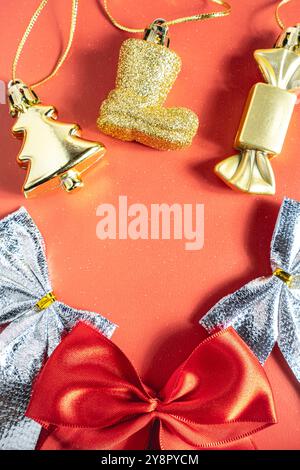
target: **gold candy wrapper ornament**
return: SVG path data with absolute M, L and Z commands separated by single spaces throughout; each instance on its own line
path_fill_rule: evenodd
M 150 28 L 145 31 L 144 39 L 128 39 L 122 44 L 120 52 L 116 83 L 116 88 L 110 92 L 100 109 L 100 115 L 97 122 L 100 130 L 104 133 L 125 141 L 136 141 L 154 148 L 162 150 L 180 149 L 190 146 L 198 128 L 198 116 L 192 111 L 182 107 L 165 107 L 164 103 L 181 69 L 181 59 L 175 52 L 169 49 L 169 40 L 167 36 L 168 27 L 164 26 L 165 21 L 158 19 L 153 22 Z
M 286 28 L 280 36 L 274 48 L 265 50 L 256 50 L 254 56 L 267 83 L 259 83 L 254 86 L 250 93 L 235 141 L 235 148 L 241 150 L 239 154 L 227 158 L 216 165 L 215 172 L 224 182 L 232 188 L 248 193 L 268 195 L 274 195 L 276 190 L 274 173 L 269 159 L 281 153 L 290 122 L 297 99 L 297 94 L 300 90 L 300 23 L 293 27 Z
M 34 91 L 19 80 L 9 83 L 8 93 L 11 115 L 17 119 L 12 129 L 14 135 L 23 139 L 23 145 L 17 159 L 20 166 L 27 168 L 27 176 L 23 188 L 25 197 L 31 197 L 55 188 L 60 187 L 70 192 L 83 186 L 82 174 L 104 156 L 105 148 L 101 143 L 81 139 L 79 126 L 75 124 L 67 124 L 57 120 L 57 115 L 55 107 L 42 105 Z
M 72 11 L 69 38 L 67 46 L 54 69 L 48 76 L 34 85 L 28 86 L 16 77 L 17 66 L 24 46 L 33 27 L 49 0 L 42 0 L 32 17 L 17 49 L 12 68 L 12 79 L 8 85 L 8 93 L 10 114 L 17 119 L 12 129 L 12 134 L 23 139 L 23 145 L 17 159 L 18 163 L 23 167 L 27 168 L 27 176 L 23 188 L 25 197 L 31 197 L 55 188 L 61 187 L 69 193 L 83 186 L 82 175 L 100 159 L 102 158 L 105 152 L 105 148 L 101 143 L 85 140 L 80 137 L 80 127 L 76 124 L 69 124 L 61 122 L 57 119 L 56 109 L 52 106 L 43 106 L 33 89 L 54 77 L 66 59 L 71 48 L 76 27 L 79 0 L 72 0 Z

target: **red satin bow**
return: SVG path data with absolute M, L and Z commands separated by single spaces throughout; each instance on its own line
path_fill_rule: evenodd
M 81 322 L 59 345 L 46 364 L 37 380 L 27 416 L 37 421 L 49 431 L 40 449 L 144 449 L 148 447 L 151 435 L 156 434 L 159 448 L 171 450 L 211 448 L 221 448 L 229 445 L 238 448 L 240 440 L 276 422 L 272 393 L 265 372 L 254 355 L 232 328 L 221 331 L 202 342 L 173 374 L 161 391 L 157 393 L 144 385 L 130 362 L 117 346 L 93 328 Z

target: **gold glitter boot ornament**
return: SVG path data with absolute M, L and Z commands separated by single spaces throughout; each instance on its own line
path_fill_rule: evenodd
M 182 107 L 165 107 L 164 104 L 171 89 L 181 69 L 181 59 L 175 52 L 169 49 L 168 26 L 188 21 L 195 21 L 229 15 L 231 6 L 220 0 L 213 1 L 226 7 L 224 11 L 209 13 L 171 21 L 157 19 L 145 30 L 143 39 L 129 39 L 123 42 L 121 47 L 115 89 L 111 91 L 101 106 L 100 113 L 97 123 L 100 130 L 104 133 L 125 141 L 135 141 L 160 150 L 167 150 L 180 149 L 190 146 L 198 128 L 198 117 L 193 111 Z M 108 10 L 106 1 L 104 2 L 105 9 L 112 23 L 120 29 L 132 32 L 140 32 L 144 30 L 129 29 L 116 22 Z
M 254 56 L 267 83 L 257 83 L 250 92 L 235 141 L 235 148 L 241 150 L 239 154 L 230 157 L 217 164 L 214 171 L 229 187 L 248 193 L 270 195 L 275 195 L 275 179 L 270 159 L 281 153 L 290 122 L 297 99 L 297 94 L 300 90 L 300 23 L 293 27 L 285 28 L 279 16 L 279 8 L 290 0 L 286 0 L 277 6 L 276 17 L 279 25 L 284 30 L 273 49 L 263 50 L 256 50 Z
M 13 65 L 13 78 L 8 85 L 8 94 L 10 110 L 10 114 L 17 119 L 12 129 L 13 135 L 23 138 L 23 145 L 17 160 L 19 164 L 27 169 L 27 176 L 23 187 L 24 197 L 31 197 L 61 186 L 66 192 L 71 192 L 83 186 L 82 174 L 102 158 L 105 152 L 105 148 L 101 143 L 85 140 L 80 137 L 80 129 L 78 125 L 63 123 L 57 120 L 56 109 L 52 106 L 43 106 L 33 88 L 44 83 L 55 75 L 65 60 L 70 49 L 75 31 L 78 7 L 78 0 L 72 0 L 72 17 L 69 40 L 67 47 L 54 70 L 49 76 L 38 83 L 29 87 L 20 80 L 16 79 L 16 68 L 24 45 L 39 15 L 49 0 L 43 0 L 33 16 L 19 45 Z

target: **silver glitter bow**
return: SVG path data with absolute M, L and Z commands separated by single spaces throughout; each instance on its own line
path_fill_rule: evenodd
M 249 346 L 262 364 L 266 361 L 276 342 L 290 367 L 300 382 L 300 202 L 285 198 L 280 209 L 271 244 L 271 264 L 273 275 L 256 279 L 250 282 L 237 291 L 223 298 L 201 319 L 200 323 L 210 332 L 217 327 L 226 328 L 231 325 Z
M 8 325 L 0 335 L 0 449 L 30 450 L 35 448 L 41 428 L 38 424 L 24 416 L 30 398 L 32 383 L 44 362 L 58 345 L 63 335 L 71 329 L 79 320 L 86 321 L 101 330 L 107 337 L 111 336 L 116 326 L 100 315 L 95 313 L 75 309 L 55 300 L 48 308 L 39 311 L 36 305 L 45 295 L 52 291 L 49 279 L 43 239 L 33 220 L 25 209 L 22 208 L 0 221 L 0 325 Z

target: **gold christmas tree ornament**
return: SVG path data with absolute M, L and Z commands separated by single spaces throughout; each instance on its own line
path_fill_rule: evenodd
M 225 6 L 225 10 L 217 12 L 202 14 L 170 21 L 158 18 L 146 30 L 126 28 L 115 20 L 108 9 L 106 0 L 103 3 L 110 20 L 115 26 L 124 31 L 136 33 L 144 32 L 143 39 L 130 38 L 123 42 L 120 51 L 115 90 L 111 91 L 102 104 L 97 122 L 99 129 L 104 133 L 125 141 L 135 141 L 160 150 L 169 150 L 182 149 L 190 146 L 198 128 L 198 117 L 192 110 L 182 107 L 169 107 L 165 106 L 166 99 L 176 80 L 181 68 L 181 59 L 174 51 L 169 48 L 170 42 L 168 34 L 169 26 L 188 21 L 197 21 L 229 15 L 230 7 L 227 3 L 220 0 L 211 0 L 215 3 Z
M 8 93 L 11 115 L 17 119 L 12 129 L 14 135 L 23 139 L 23 145 L 17 160 L 20 165 L 28 169 L 26 180 L 23 187 L 25 197 L 31 197 L 55 188 L 61 187 L 68 192 L 83 186 L 82 174 L 98 161 L 106 153 L 103 144 L 81 139 L 79 126 L 75 124 L 68 124 L 58 121 L 56 110 L 53 106 L 45 106 L 41 104 L 35 92 L 19 80 L 9 83 Z
M 49 0 L 43 0 L 35 12 L 19 44 L 13 64 L 12 74 L 13 78 L 8 85 L 8 98 L 10 113 L 17 120 L 12 128 L 13 135 L 23 139 L 23 144 L 17 159 L 18 163 L 27 170 L 27 176 L 23 188 L 25 197 L 31 197 L 59 187 L 63 188 L 66 192 L 71 192 L 83 186 L 82 175 L 105 155 L 105 147 L 100 143 L 82 139 L 80 127 L 76 124 L 67 124 L 58 120 L 56 109 L 52 106 L 42 105 L 34 89 L 54 77 L 66 59 L 71 47 L 75 31 L 78 9 L 78 0 L 72 0 L 72 17 L 68 44 L 56 66 L 51 74 L 36 84 L 28 86 L 16 77 L 17 65 L 26 41 L 41 12 L 47 4 Z
M 239 153 L 224 160 L 217 164 L 214 171 L 229 187 L 248 193 L 270 195 L 274 195 L 276 190 L 274 173 L 270 161 L 275 156 L 281 153 L 297 99 L 297 94 L 300 90 L 300 24 L 293 27 L 285 28 L 273 49 L 258 50 L 253 54 L 267 83 L 257 83 L 250 92 L 235 141 L 235 147 Z M 279 7 L 283 5 L 286 1 L 280 3 Z

